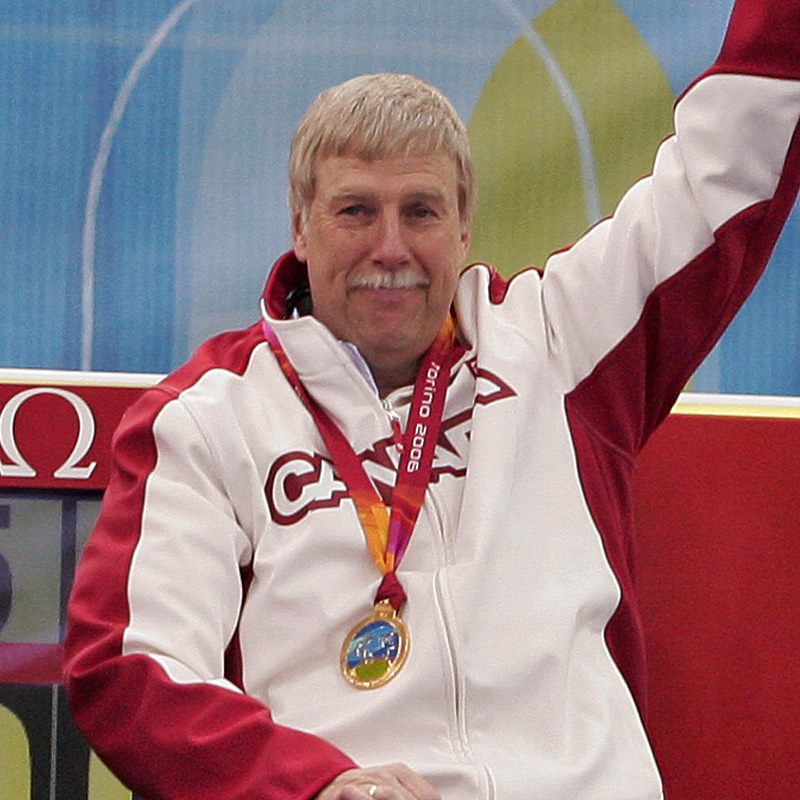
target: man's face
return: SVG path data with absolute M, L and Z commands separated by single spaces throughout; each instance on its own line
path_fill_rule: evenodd
M 316 192 L 303 220 L 298 213 L 293 221 L 293 243 L 296 257 L 307 264 L 315 316 L 329 328 L 336 337 L 354 343 L 373 369 L 416 362 L 430 345 L 446 318 L 455 292 L 458 274 L 466 259 L 469 243 L 469 222 L 460 220 L 454 159 L 442 153 L 402 156 L 366 161 L 354 156 L 333 156 L 320 160 L 316 172 Z

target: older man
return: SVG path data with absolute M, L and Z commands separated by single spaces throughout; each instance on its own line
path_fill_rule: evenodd
M 68 641 L 68 684 L 76 719 L 97 751 L 131 788 L 154 799 L 385 800 L 642 800 L 661 797 L 660 781 L 643 726 L 645 696 L 642 642 L 630 564 L 630 480 L 635 457 L 756 281 L 793 201 L 798 178 L 800 90 L 800 1 L 739 0 L 720 59 L 677 103 L 675 135 L 662 144 L 653 173 L 630 190 L 615 213 L 570 248 L 506 284 L 488 266 L 476 265 L 460 274 L 469 245 L 474 185 L 465 128 L 441 93 L 412 77 L 385 75 L 356 78 L 321 95 L 297 130 L 290 163 L 293 252 L 279 259 L 268 281 L 258 325 L 215 338 L 128 412 L 115 441 L 116 470 L 76 579 Z

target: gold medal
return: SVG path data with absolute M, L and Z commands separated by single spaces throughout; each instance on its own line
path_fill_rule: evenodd
M 384 685 L 397 675 L 405 663 L 410 647 L 410 639 L 406 626 L 388 600 L 383 600 L 375 605 L 373 613 L 360 621 L 351 629 L 344 641 L 340 656 L 340 664 L 343 676 L 352 685 L 361 689 L 372 689 Z

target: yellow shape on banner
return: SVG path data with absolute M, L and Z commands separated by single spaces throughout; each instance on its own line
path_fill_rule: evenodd
M 469 124 L 480 191 L 470 258 L 492 263 L 506 276 L 530 265 L 542 265 L 550 252 L 573 242 L 594 220 L 588 218 L 578 136 L 564 96 L 531 43 L 523 34 L 510 46 L 484 87 Z M 671 132 L 673 96 L 664 72 L 635 27 L 612 0 L 558 0 L 536 19 L 534 28 L 569 87 L 588 128 L 600 215 L 609 215 L 627 188 L 650 170 L 658 142 Z
M 91 751 L 89 769 L 89 781 L 88 800 L 131 800 L 132 794 L 130 790 L 125 788 L 94 752 Z
M 800 405 L 791 406 L 782 404 L 780 400 L 789 400 L 792 398 L 776 398 L 773 404 L 761 403 L 754 397 L 746 397 L 734 395 L 729 395 L 730 401 L 717 403 L 709 402 L 693 402 L 692 393 L 683 395 L 672 410 L 673 414 L 691 415 L 780 419 L 800 419 Z M 725 396 L 719 395 L 720 400 Z
M 2 800 L 30 800 L 30 756 L 27 737 L 24 727 L 18 718 L 7 708 L 0 706 L 0 774 L 2 778 L 0 785 Z

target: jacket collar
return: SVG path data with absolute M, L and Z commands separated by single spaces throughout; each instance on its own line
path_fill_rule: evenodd
M 291 318 L 292 309 L 289 302 L 290 296 L 299 289 L 308 285 L 308 273 L 306 265 L 298 260 L 293 251 L 289 251 L 278 258 L 269 275 L 262 295 L 263 307 L 269 320 L 283 320 Z

